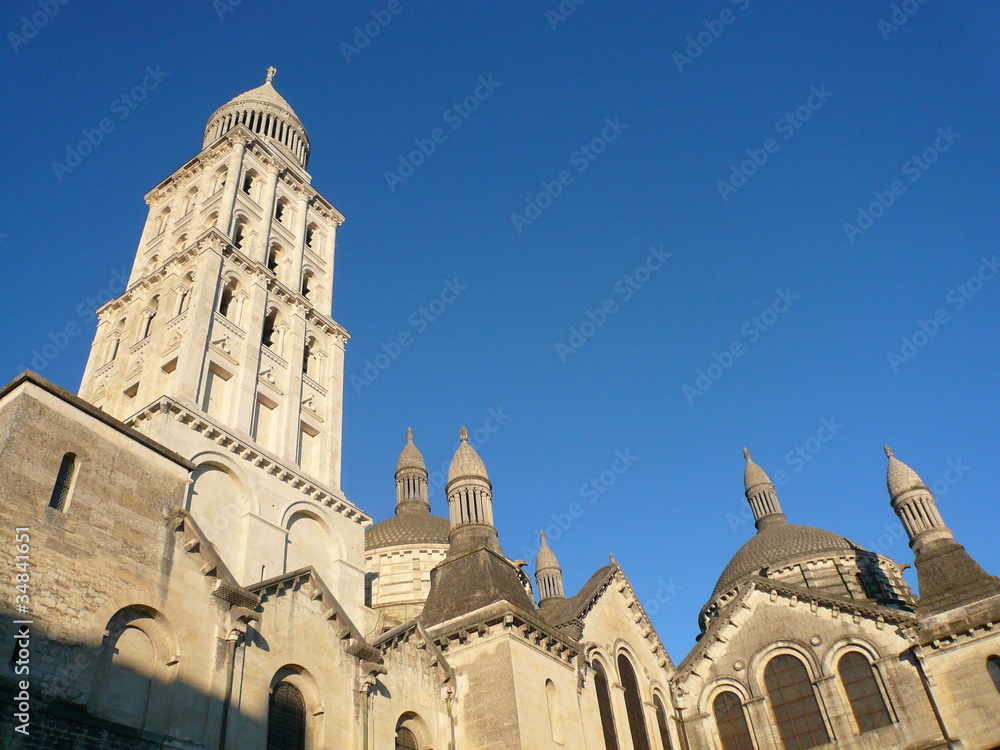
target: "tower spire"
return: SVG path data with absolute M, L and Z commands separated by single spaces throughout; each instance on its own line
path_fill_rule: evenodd
M 887 476 L 887 487 L 892 507 L 901 521 L 908 536 L 910 546 L 916 553 L 929 543 L 943 539 L 954 540 L 953 534 L 946 526 L 938 510 L 932 494 L 923 481 L 913 469 L 895 457 L 887 444 L 883 449 L 888 459 Z
M 746 463 L 744 475 L 745 494 L 753 512 L 755 520 L 755 527 L 760 530 L 768 526 L 780 523 L 787 523 L 787 519 L 781 508 L 774 485 L 764 470 L 753 461 L 748 450 L 744 446 L 743 453 Z
M 408 428 L 406 435 L 406 443 L 400 454 L 395 475 L 397 500 L 396 507 L 397 515 L 402 511 L 416 511 L 429 512 L 430 508 L 428 496 L 428 473 L 421 453 L 414 444 L 412 429 Z
M 535 576 L 539 592 L 539 608 L 551 601 L 564 599 L 562 572 L 556 556 L 547 543 L 544 531 L 540 531 L 540 546 L 535 563 Z
M 266 70 L 266 83 L 271 83 L 277 71 L 274 66 L 269 66 Z

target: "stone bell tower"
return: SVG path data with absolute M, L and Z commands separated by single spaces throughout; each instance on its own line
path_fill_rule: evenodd
M 165 396 L 215 426 L 339 493 L 344 352 L 347 333 L 331 317 L 336 230 L 345 218 L 313 188 L 307 168 L 310 148 L 308 134 L 290 106 L 271 84 L 276 70 L 269 67 L 265 83 L 233 99 L 211 115 L 203 135 L 203 150 L 146 195 L 149 211 L 126 291 L 98 310 L 98 325 L 79 395 L 124 421 Z

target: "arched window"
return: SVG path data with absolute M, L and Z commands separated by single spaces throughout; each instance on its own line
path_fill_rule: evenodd
M 170 209 L 168 208 L 163 209 L 156 222 L 154 236 L 158 236 L 165 231 L 169 220 Z
M 654 696 L 654 704 L 657 724 L 661 745 L 664 750 L 671 750 L 671 746 L 667 722 L 667 715 L 662 702 L 658 696 Z
M 1000 693 L 1000 657 L 994 655 L 987 658 L 987 669 L 996 690 Z
M 140 336 L 140 340 L 143 340 L 149 336 L 151 332 L 153 323 L 158 309 L 159 299 L 158 294 L 150 300 L 143 325 L 142 335 Z
M 66 453 L 62 458 L 49 502 L 49 507 L 64 513 L 68 505 L 77 468 L 77 456 L 73 453 Z
M 280 198 L 275 202 L 274 218 L 276 221 L 284 223 L 287 217 L 288 202 L 285 198 Z
M 731 691 L 723 691 L 717 695 L 713 702 L 713 711 L 723 750 L 755 750 L 740 698 L 737 694 Z
M 595 662 L 593 666 L 595 671 L 594 683 L 597 695 L 599 710 L 603 733 L 605 750 L 619 750 L 608 682 L 603 667 L 600 663 Z
M 316 241 L 318 228 L 316 224 L 310 223 L 306 229 L 305 242 L 305 246 L 313 250 L 315 239 Z
M 874 675 L 872 666 L 864 655 L 856 651 L 850 651 L 839 659 L 838 670 L 860 731 L 865 732 L 892 724 L 891 719 Z
M 305 298 L 309 299 L 310 297 L 311 287 L 313 279 L 313 274 L 309 271 L 305 271 L 302 276 L 301 293 Z
M 295 686 L 283 680 L 276 687 L 270 697 L 268 716 L 267 750 L 305 750 L 306 722 L 305 702 L 301 693 Z
M 271 308 L 268 312 L 265 318 L 262 333 L 262 337 L 261 341 L 262 345 L 270 348 L 274 346 L 275 340 L 275 328 L 277 317 L 277 309 Z
M 242 219 L 238 221 L 234 230 L 233 239 L 233 243 L 236 248 L 242 249 L 246 238 L 246 221 Z
M 807 670 L 799 659 L 788 654 L 781 654 L 771 659 L 764 671 L 765 683 L 777 724 L 786 750 L 802 750 L 826 743 L 830 740 Z
M 245 174 L 242 186 L 242 190 L 245 194 L 250 195 L 253 189 L 253 187 L 256 181 L 256 173 L 249 169 Z
M 266 263 L 268 270 L 277 275 L 280 259 L 281 261 L 281 248 L 277 243 L 271 245 L 268 254 Z
M 233 310 L 233 305 L 234 295 L 237 287 L 235 279 L 230 279 L 223 288 L 220 295 L 218 310 L 220 314 L 227 318 L 231 319 L 230 314 Z
M 634 750 L 650 750 L 650 746 L 644 718 L 642 700 L 635 673 L 629 660 L 623 653 L 618 656 L 618 667 L 624 694 L 627 716 Z
M 554 742 L 561 745 L 564 741 L 563 736 L 562 718 L 559 703 L 557 690 L 552 680 L 550 679 L 545 681 L 545 689 L 551 736 Z
M 405 727 L 399 727 L 396 732 L 395 745 L 395 750 L 418 750 L 418 746 L 416 738 L 413 732 L 409 729 Z

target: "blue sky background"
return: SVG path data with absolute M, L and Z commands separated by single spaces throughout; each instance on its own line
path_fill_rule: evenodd
M 697 615 L 729 558 L 754 532 L 743 512 L 743 445 L 772 476 L 786 472 L 778 494 L 791 521 L 830 529 L 903 562 L 913 560 L 885 494 L 883 442 L 938 489 L 938 506 L 959 540 L 992 573 L 1000 572 L 996 541 L 1000 435 L 996 386 L 1000 277 L 989 280 L 958 309 L 956 289 L 998 254 L 998 7 L 986 3 L 929 1 L 892 31 L 892 2 L 787 3 L 776 9 L 761 2 L 585 3 L 562 21 L 545 17 L 558 3 L 399 3 L 390 23 L 349 61 L 341 46 L 388 3 L 215 3 L 67 3 L 25 43 L 12 38 L 40 8 L 37 2 L 5 2 L 1 123 L 6 141 L 0 241 L 4 264 L 2 381 L 28 366 L 71 391 L 79 385 L 93 330 L 91 311 L 118 271 L 129 268 L 146 214 L 142 195 L 199 151 L 204 124 L 216 107 L 263 81 L 266 66 L 277 66 L 276 87 L 295 108 L 313 140 L 310 170 L 316 187 L 348 217 L 339 235 L 334 318 L 351 332 L 346 376 L 365 377 L 365 364 L 405 330 L 414 341 L 366 387 L 345 385 L 344 486 L 349 498 L 379 520 L 393 513 L 393 467 L 409 425 L 432 471 L 449 461 L 461 424 L 477 436 L 494 485 L 496 518 L 507 555 L 527 557 L 539 528 L 549 527 L 571 593 L 615 553 L 676 662 L 693 646 Z M 111 111 L 115 99 L 142 81 L 147 65 L 169 74 L 78 167 L 58 180 L 51 164 Z M 843 228 L 896 179 L 906 190 L 852 243 Z M 405 181 L 390 188 L 385 175 L 438 127 L 445 140 Z M 581 347 L 561 357 L 555 348 L 610 298 L 616 309 Z M 888 357 L 942 308 L 948 319 L 912 358 L 893 367 Z M 723 201 L 717 184 L 774 137 L 766 163 Z M 530 225 L 511 221 L 564 169 L 573 179 Z M 446 279 L 468 287 L 423 331 L 411 321 L 443 291 Z M 475 92 L 480 75 L 500 84 L 455 130 L 447 110 Z M 700 396 L 683 393 L 734 341 L 743 351 Z M 620 281 L 646 261 L 651 245 L 672 256 L 626 299 Z M 628 125 L 583 172 L 578 150 L 603 134 L 606 118 Z M 618 450 L 636 458 L 593 503 L 580 488 L 611 469 Z M 720 34 L 679 70 L 677 54 L 725 12 Z M 808 103 L 812 87 L 832 93 L 796 130 L 775 123 Z M 745 334 L 775 301 L 778 289 L 797 298 L 757 336 Z M 910 159 L 927 149 L 936 160 L 913 183 Z M 55 357 L 34 358 L 52 339 L 63 343 Z M 499 430 L 486 431 L 490 409 L 505 415 Z M 564 529 L 558 527 L 574 502 L 584 511 Z M 447 513 L 441 486 L 431 494 L 435 512 Z

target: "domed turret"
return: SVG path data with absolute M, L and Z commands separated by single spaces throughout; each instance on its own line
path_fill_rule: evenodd
M 463 548 L 484 545 L 499 553 L 498 533 L 493 524 L 492 499 L 492 485 L 488 477 L 485 466 L 475 449 L 468 442 L 468 431 L 463 426 L 460 431 L 460 444 L 450 464 L 446 489 L 451 521 L 450 537 L 454 554 L 456 546 Z
M 276 68 L 268 67 L 265 83 L 240 95 L 221 107 L 211 116 L 206 127 L 203 142 L 203 149 L 237 125 L 242 124 L 252 132 L 266 139 L 303 169 L 307 166 L 309 154 L 309 139 L 305 129 L 288 103 L 274 88 L 271 82 L 276 72 Z
M 397 491 L 397 501 L 396 512 L 411 508 L 429 511 L 428 490 L 428 474 L 422 455 L 413 442 L 413 435 L 412 430 L 408 428 L 406 437 L 407 441 L 399 457 L 395 475 Z
M 911 468 L 896 458 L 889 446 L 885 446 L 884 450 L 888 459 L 887 476 L 887 486 L 892 507 L 899 517 L 908 536 L 911 548 L 918 552 L 921 547 L 937 540 L 953 540 L 952 532 L 946 526 L 939 512 L 932 494 L 923 481 Z
M 744 446 L 743 453 L 746 463 L 744 475 L 745 494 L 753 512 L 755 520 L 755 526 L 759 530 L 776 523 L 787 523 L 786 517 L 782 510 L 776 494 L 775 487 L 764 470 L 753 461 L 748 450 Z

